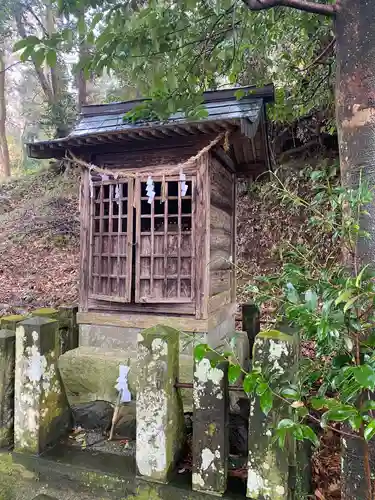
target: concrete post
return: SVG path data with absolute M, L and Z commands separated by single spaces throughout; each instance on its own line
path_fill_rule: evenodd
M 273 408 L 267 416 L 262 411 L 260 405 L 260 397 L 251 395 L 250 400 L 248 477 L 247 486 L 247 497 L 255 500 L 286 500 L 290 499 L 289 466 L 295 463 L 295 442 L 291 439 L 291 444 L 283 450 L 273 440 L 272 427 L 276 426 L 279 420 L 290 416 L 290 407 L 275 399 Z M 258 334 L 255 339 L 253 354 L 253 360 L 254 368 L 260 368 L 261 372 L 267 374 L 267 379 L 272 380 L 271 386 L 277 386 L 281 378 L 285 379 L 289 372 L 293 375 L 293 369 L 295 369 L 299 350 L 297 335 L 289 335 L 276 331 L 269 331 Z
M 228 386 L 228 363 L 223 363 L 213 368 L 209 359 L 205 358 L 195 363 L 193 387 L 194 413 L 194 424 L 192 454 L 193 458 L 193 465 L 192 486 L 193 490 L 215 495 L 222 496 L 226 490 L 227 486 L 228 459 L 229 449 L 228 420 L 229 401 Z
M 179 373 L 179 332 L 173 328 L 158 325 L 143 331 L 139 336 L 137 361 L 138 365 L 137 369 L 138 373 L 136 411 L 137 438 L 136 443 L 136 461 L 139 474 L 145 479 L 152 481 L 167 483 L 180 453 L 183 440 L 183 429 L 184 425 L 182 401 L 179 392 L 175 389 L 174 385 Z
M 16 335 L 15 402 L 15 451 L 36 454 L 43 452 L 48 446 L 55 443 L 67 429 L 70 423 L 70 412 L 57 368 L 58 322 L 50 319 L 36 317 L 25 320 L 17 326 Z
M 13 445 L 14 421 L 14 388 L 15 366 L 15 332 L 8 330 L 0 330 L 0 448 L 10 449 Z

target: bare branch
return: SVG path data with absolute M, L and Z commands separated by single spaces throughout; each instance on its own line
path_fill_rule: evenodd
M 23 63 L 21 62 L 23 61 L 18 61 L 16 62 L 11 64 L 3 69 L 0 70 L 0 74 L 3 73 L 4 73 L 9 70 L 13 67 L 18 65 Z
M 317 3 L 313 1 L 307 0 L 242 0 L 245 5 L 251 10 L 264 10 L 280 6 L 294 8 L 302 11 L 330 16 L 334 16 L 338 10 L 340 4 L 340 0 L 336 0 L 336 3 L 332 5 L 326 4 Z

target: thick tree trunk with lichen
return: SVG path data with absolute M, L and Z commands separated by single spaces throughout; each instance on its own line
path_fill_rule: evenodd
M 375 2 L 371 0 L 343 0 L 336 19 L 337 55 L 336 104 L 337 124 L 339 139 L 341 176 L 344 185 L 350 187 L 358 187 L 359 178 L 368 181 L 371 187 L 375 185 L 375 35 L 374 25 L 375 21 Z M 373 263 L 375 259 L 375 204 L 371 204 L 368 209 L 370 215 L 363 218 L 361 228 L 369 233 L 369 238 L 360 238 L 357 252 L 359 263 Z
M 342 0 L 336 18 L 337 60 L 336 101 L 337 126 L 339 139 L 341 176 L 343 184 L 349 188 L 358 186 L 360 178 L 369 183 L 370 187 L 375 186 L 375 32 L 374 28 L 375 18 L 375 2 L 371 0 Z M 371 445 L 367 451 L 362 443 L 357 440 L 343 440 L 342 475 L 342 499 L 368 500 L 368 470 L 366 471 L 364 458 L 368 453 L 372 473 L 375 473 L 375 446 Z M 368 214 L 361 219 L 361 229 L 368 233 L 368 238 L 359 238 L 355 258 L 358 266 L 375 262 L 375 203 L 371 203 L 367 208 Z

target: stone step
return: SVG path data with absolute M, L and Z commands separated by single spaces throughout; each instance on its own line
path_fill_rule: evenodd
M 59 500 L 122 500 L 126 499 L 137 500 L 151 499 L 164 500 L 176 499 L 183 500 L 212 500 L 212 496 L 191 491 L 191 476 L 187 474 L 177 474 L 169 485 L 161 485 L 149 483 L 137 478 L 134 461 L 121 457 L 100 453 L 92 453 L 88 451 L 80 451 L 63 447 L 58 447 L 41 456 L 37 457 L 24 454 L 13 454 L 13 464 L 8 467 L 23 471 L 24 478 L 28 470 L 31 494 L 11 496 L 12 500 L 53 500 L 60 489 L 64 494 L 58 494 Z M 225 494 L 222 500 L 244 500 L 244 492 L 238 493 Z M 2 479 L 2 472 L 0 467 L 0 486 Z M 40 497 L 33 498 L 38 492 Z M 48 489 L 47 494 L 41 493 Z M 2 457 L 0 452 L 0 466 Z

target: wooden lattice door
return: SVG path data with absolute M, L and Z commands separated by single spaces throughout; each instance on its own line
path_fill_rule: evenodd
M 124 180 L 119 181 L 107 181 L 93 182 L 91 204 L 91 214 L 90 291 L 89 297 L 94 299 L 121 302 L 130 302 L 131 298 L 132 268 L 132 259 L 133 209 L 133 185 Z
M 178 177 L 166 177 L 164 181 L 155 177 L 154 182 L 155 197 L 150 204 L 146 191 L 146 179 L 138 180 L 136 191 L 138 195 L 136 214 L 136 265 L 135 298 L 136 302 L 163 303 L 190 303 L 194 301 L 195 293 L 194 287 L 195 283 L 194 217 L 195 213 L 194 195 L 195 177 L 187 177 L 186 183 L 188 187 L 186 194 L 182 193 L 181 183 Z

